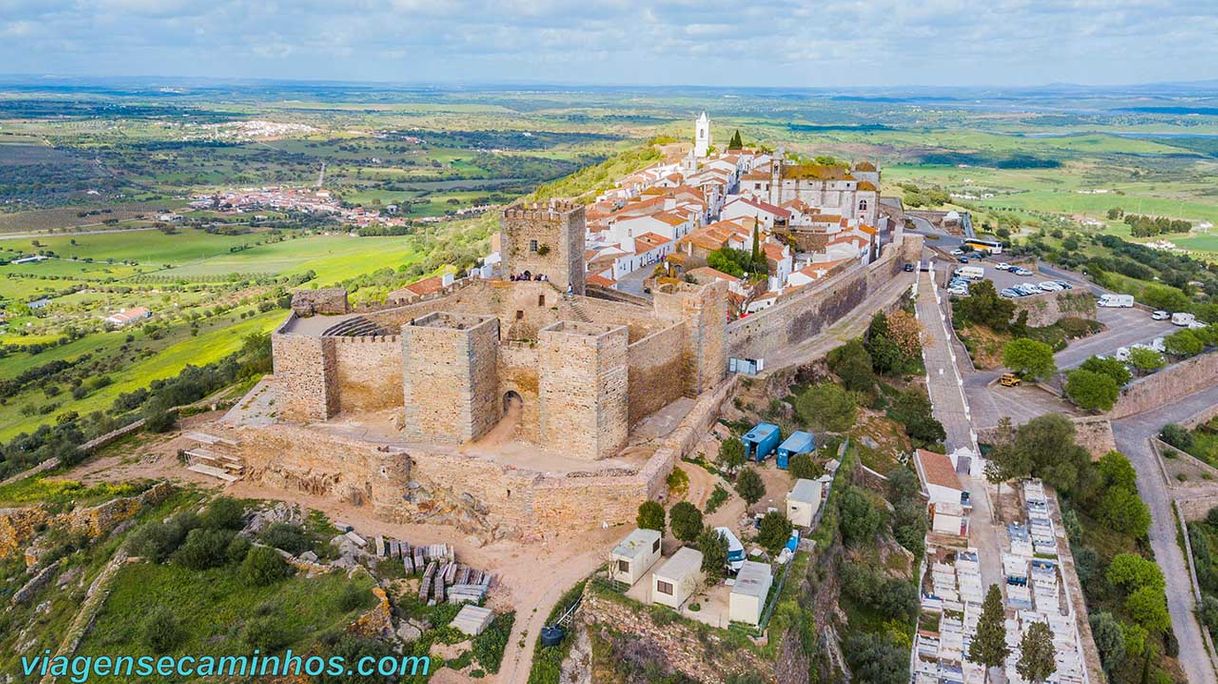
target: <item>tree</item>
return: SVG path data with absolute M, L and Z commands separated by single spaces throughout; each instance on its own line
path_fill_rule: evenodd
M 648 500 L 639 505 L 636 520 L 636 526 L 641 529 L 646 529 L 655 530 L 663 533 L 665 529 L 665 512 L 663 507 L 659 502 L 652 500 Z
M 739 150 L 743 148 L 743 142 L 739 130 L 736 129 L 728 144 L 728 150 Z
M 1067 376 L 1065 391 L 1068 398 L 1079 407 L 1088 410 L 1098 410 L 1105 411 L 1111 409 L 1119 395 L 1119 387 L 1112 378 L 1104 374 L 1079 368 L 1070 372 Z
M 1163 441 L 1172 446 L 1184 451 L 1188 451 L 1194 447 L 1194 439 L 1192 434 L 1187 428 L 1175 423 L 1169 423 L 1163 427 L 1160 433 L 1160 437 Z
M 849 546 L 871 543 L 883 523 L 883 515 L 866 493 L 857 487 L 849 486 L 843 492 L 839 502 L 840 517 L 839 524 L 845 543 Z
M 759 474 L 754 469 L 746 467 L 737 474 L 735 486 L 741 498 L 745 500 L 748 505 L 751 506 L 759 501 L 765 493 L 765 486 Z
M 1022 338 L 1010 341 L 1004 346 L 1003 355 L 1003 362 L 1005 366 L 1025 378 L 1033 380 L 1045 379 L 1051 376 L 1056 370 L 1052 347 L 1045 343 L 1035 340 Z
M 1165 588 L 1165 579 L 1162 572 L 1156 563 L 1134 553 L 1121 553 L 1114 556 L 1104 576 L 1109 583 L 1122 589 L 1128 594 L 1146 587 L 1156 588 L 1161 590 Z
M 1076 443 L 1074 423 L 1060 414 L 1047 414 L 1033 419 L 1018 427 L 1009 445 L 999 445 L 991 452 L 986 476 L 994 483 L 1031 476 L 1039 478 L 1062 492 L 1087 491 L 1091 484 L 1090 453 Z
M 727 538 L 714 528 L 707 525 L 698 536 L 695 544 L 703 556 L 702 569 L 706 574 L 709 583 L 716 583 L 724 577 L 728 551 L 728 545 Z
M 733 436 L 725 440 L 720 444 L 718 452 L 718 461 L 721 467 L 729 471 L 733 471 L 741 466 L 745 463 L 745 449 L 741 440 Z
M 1016 665 L 1016 670 L 1022 677 L 1030 682 L 1043 682 L 1056 671 L 1056 664 L 1055 660 L 1056 652 L 1048 624 L 1043 622 L 1035 622 L 1028 627 L 1020 642 L 1020 657 Z
M 1096 356 L 1092 356 L 1081 364 L 1080 368 L 1086 370 L 1103 374 L 1111 377 L 1118 387 L 1123 386 L 1132 379 L 1132 375 L 1124 363 L 1114 358 L 1103 358 Z
M 1164 341 L 1165 348 L 1167 352 L 1175 356 L 1188 357 L 1194 356 L 1202 352 L 1205 346 L 1203 341 L 1191 330 L 1185 329 L 1168 336 Z
M 854 424 L 856 409 L 855 401 L 847 391 L 833 383 L 820 383 L 809 388 L 799 395 L 796 399 L 794 408 L 801 421 L 818 431 L 843 432 L 851 428 Z
M 795 454 L 789 458 L 788 465 L 788 472 L 794 479 L 818 479 L 824 472 L 824 468 L 813 459 L 811 454 Z
M 1164 589 L 1147 586 L 1139 589 L 1130 594 L 1125 601 L 1125 606 L 1134 621 L 1151 633 L 1164 633 L 1170 628 L 1170 617 L 1167 609 Z
M 933 415 L 933 406 L 924 391 L 915 387 L 901 392 L 889 411 L 889 416 L 903 425 L 907 434 L 914 442 L 915 446 L 925 447 L 941 443 L 947 438 L 944 427 Z
M 970 645 L 967 655 L 968 660 L 985 667 L 988 675 L 989 669 L 1001 666 L 1010 652 L 1006 642 L 1005 614 L 1002 603 L 1001 589 L 995 584 L 991 584 L 983 601 L 981 614 L 978 619 L 976 633 Z
M 793 529 L 792 524 L 788 518 L 779 511 L 770 511 L 762 519 L 756 541 L 772 553 L 777 553 L 787 542 Z
M 1146 538 L 1150 524 L 1150 514 L 1147 506 L 1139 497 L 1136 492 L 1121 488 L 1112 488 L 1105 492 L 1100 502 L 1097 517 L 1111 529 L 1124 533 L 1139 539 Z
M 1010 300 L 1000 297 L 992 282 L 987 279 L 976 282 L 970 287 L 969 296 L 959 299 L 954 306 L 962 322 L 971 322 L 987 326 L 997 332 L 1006 332 L 1015 313 L 1015 304 Z
M 1118 451 L 1109 451 L 1098 461 L 1097 468 L 1104 487 L 1119 487 L 1131 491 L 1136 491 L 1136 472 L 1127 458 Z
M 1124 634 L 1119 622 L 1111 613 L 1103 611 L 1091 615 L 1090 623 L 1095 643 L 1100 656 L 1102 667 L 1106 675 L 1111 679 L 1112 674 L 1120 667 L 1125 658 L 1125 645 Z
M 689 501 L 680 501 L 673 506 L 669 512 L 670 528 L 674 536 L 684 542 L 691 543 L 695 541 L 703 526 L 703 519 L 701 511 Z
M 901 349 L 892 338 L 888 317 L 882 312 L 877 312 L 873 317 L 866 332 L 864 345 L 871 359 L 873 370 L 878 373 L 891 374 L 903 370 L 907 363 L 907 359 Z
M 873 390 L 875 385 L 875 379 L 871 357 L 861 341 L 855 339 L 831 351 L 826 357 L 830 369 L 841 378 L 846 389 L 858 392 L 869 392 Z
M 922 335 L 923 329 L 921 323 L 911 314 L 903 310 L 899 309 L 888 316 L 888 322 L 889 336 L 905 356 L 911 358 L 916 358 L 920 356 L 922 349 Z
M 241 573 L 247 583 L 253 586 L 267 586 L 293 575 L 293 568 L 281 557 L 277 551 L 271 548 L 258 546 L 250 550 L 242 563 Z
M 896 644 L 883 634 L 869 633 L 855 633 L 846 639 L 843 650 L 850 665 L 855 680 L 872 684 L 906 684 L 909 680 L 909 649 Z

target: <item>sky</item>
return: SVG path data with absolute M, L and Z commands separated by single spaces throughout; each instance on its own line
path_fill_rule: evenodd
M 587 0 L 0 0 L 0 73 L 69 76 L 168 76 L 433 83 L 513 83 L 815 87 L 927 85 L 1035 85 L 1051 83 L 1115 84 L 1218 79 L 1218 0 L 815 0 L 601 2 Z

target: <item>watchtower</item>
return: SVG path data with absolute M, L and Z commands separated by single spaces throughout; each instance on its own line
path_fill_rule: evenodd
M 502 215 L 501 224 L 505 272 L 510 277 L 522 277 L 526 275 L 533 279 L 542 276 L 564 292 L 570 286 L 574 294 L 583 295 L 585 290 L 585 211 L 583 205 L 561 200 L 553 200 L 547 203 L 515 205 L 506 209 Z
M 497 356 L 499 341 L 499 322 L 497 317 L 437 312 L 413 320 L 402 328 L 404 411 L 404 432 L 411 438 L 432 440 L 444 443 L 459 443 L 480 437 L 494 425 L 499 416 L 497 402 Z
M 566 321 L 559 321 L 539 331 L 539 356 L 540 436 L 543 443 L 561 446 L 570 457 L 593 460 L 612 456 L 626 445 L 628 433 L 628 331 L 625 326 Z

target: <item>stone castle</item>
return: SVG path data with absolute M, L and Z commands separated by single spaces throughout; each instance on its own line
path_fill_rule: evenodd
M 398 416 L 402 440 L 408 443 L 454 445 L 479 440 L 511 416 L 511 439 L 588 462 L 614 456 L 626 446 L 633 426 L 682 397 L 696 397 L 721 383 L 727 370 L 727 301 L 725 284 L 672 284 L 654 292 L 651 306 L 586 296 L 584 260 L 585 221 L 583 205 L 556 202 L 505 209 L 501 219 L 502 271 L 496 279 L 470 279 L 434 297 L 403 306 L 358 313 L 349 311 L 342 291 L 324 290 L 301 293 L 290 317 L 272 336 L 279 421 L 315 423 L 372 412 L 391 411 Z

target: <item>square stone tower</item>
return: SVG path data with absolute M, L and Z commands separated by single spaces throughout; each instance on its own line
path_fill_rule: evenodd
M 653 293 L 653 306 L 657 317 L 674 322 L 681 321 L 686 322 L 685 353 L 687 360 L 685 394 L 691 398 L 715 386 L 725 377 L 727 370 L 727 286 L 724 281 L 716 280 L 704 285 L 685 283 L 667 285 Z
M 404 432 L 408 437 L 446 443 L 459 443 L 480 437 L 493 427 L 498 419 L 498 370 L 499 322 L 496 317 L 438 312 L 415 319 L 402 327 L 404 410 Z
M 625 326 L 566 321 L 560 321 L 539 330 L 539 363 L 540 437 L 543 444 L 565 450 L 570 457 L 592 460 L 614 456 L 626 444 L 628 435 L 628 330 Z
M 501 220 L 504 272 L 506 276 L 521 276 L 527 272 L 531 276 L 543 275 L 563 292 L 570 285 L 575 294 L 583 295 L 585 286 L 585 209 L 582 205 L 556 199 L 549 202 L 511 206 L 504 211 Z

